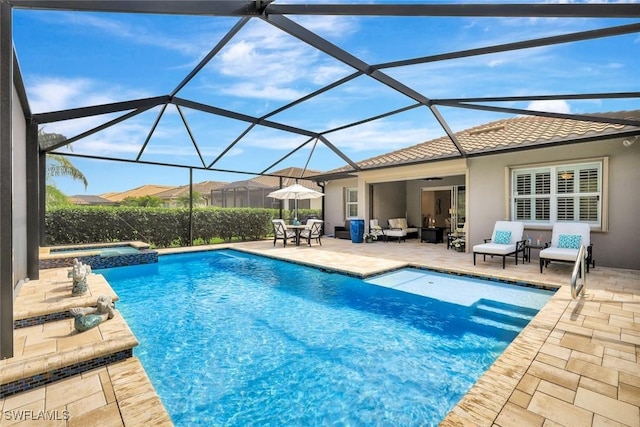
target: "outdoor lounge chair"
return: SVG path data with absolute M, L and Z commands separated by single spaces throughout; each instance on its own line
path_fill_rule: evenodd
M 309 219 L 307 222 L 307 227 L 301 231 L 300 235 L 300 239 L 306 239 L 307 243 L 311 246 L 311 240 L 314 239 L 322 246 L 321 242 L 322 230 L 323 221 L 316 219 Z
M 395 219 L 389 219 L 389 228 L 384 229 L 384 233 L 385 237 L 384 239 L 385 243 L 389 238 L 397 238 L 399 243 L 402 241 L 406 241 L 407 233 L 408 235 L 406 228 L 408 227 L 403 228 L 399 226 Z M 404 224 L 406 225 L 406 220 Z
M 286 248 L 287 240 L 296 238 L 296 234 L 293 230 L 288 230 L 283 219 L 273 219 L 272 222 L 274 229 L 274 240 L 273 245 L 275 246 L 277 240 L 283 240 L 283 244 Z
M 413 237 L 418 238 L 418 227 L 409 226 L 406 218 L 392 218 L 388 220 L 389 224 L 389 230 L 399 229 L 404 231 L 404 237 Z
M 484 262 L 486 259 L 486 255 L 497 256 L 502 256 L 503 262 L 503 269 L 505 268 L 506 260 L 506 256 L 515 255 L 515 264 L 518 265 L 518 254 L 522 251 L 524 261 L 525 240 L 522 239 L 524 228 L 523 222 L 501 221 L 496 221 L 491 239 L 484 239 L 485 244 L 478 244 L 473 247 L 473 261 L 476 266 L 476 254 L 482 254 Z
M 590 241 L 590 228 L 589 224 L 572 222 L 573 223 L 558 223 L 554 224 L 552 232 L 552 238 L 548 247 L 540 251 L 539 257 L 540 261 L 540 272 L 543 273 L 543 266 L 547 266 L 550 261 L 554 261 L 575 263 L 579 252 L 580 246 L 586 246 L 586 271 L 589 272 L 589 265 L 595 266 L 595 262 L 592 257 L 592 244 Z

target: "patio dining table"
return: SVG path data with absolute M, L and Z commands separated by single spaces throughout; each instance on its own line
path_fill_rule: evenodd
M 295 238 L 295 242 L 296 246 L 300 246 L 300 235 L 301 231 L 305 229 L 307 225 L 300 224 L 298 225 L 287 225 L 287 229 L 293 229 L 296 235 Z

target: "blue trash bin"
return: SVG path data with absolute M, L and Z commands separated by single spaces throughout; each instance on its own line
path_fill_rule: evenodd
M 364 219 L 350 219 L 350 232 L 352 243 L 363 243 L 364 225 Z

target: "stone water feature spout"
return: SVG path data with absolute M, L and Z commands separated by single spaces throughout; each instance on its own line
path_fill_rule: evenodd
M 81 262 L 79 262 L 76 257 L 73 262 L 73 267 L 68 273 L 68 277 L 73 277 L 73 282 L 72 295 L 77 296 L 82 295 L 86 293 L 88 289 L 87 282 L 87 278 L 91 273 L 91 265 L 86 265 Z
M 79 307 L 71 308 L 70 312 L 74 317 L 74 327 L 79 332 L 85 331 L 97 326 L 103 322 L 114 317 L 116 313 L 115 307 L 110 296 L 104 295 L 98 298 L 96 307 Z

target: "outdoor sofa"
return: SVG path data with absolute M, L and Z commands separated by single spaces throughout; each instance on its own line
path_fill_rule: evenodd
M 335 226 L 334 229 L 334 238 L 347 239 L 351 239 L 350 228 L 350 220 L 346 220 L 344 226 Z

